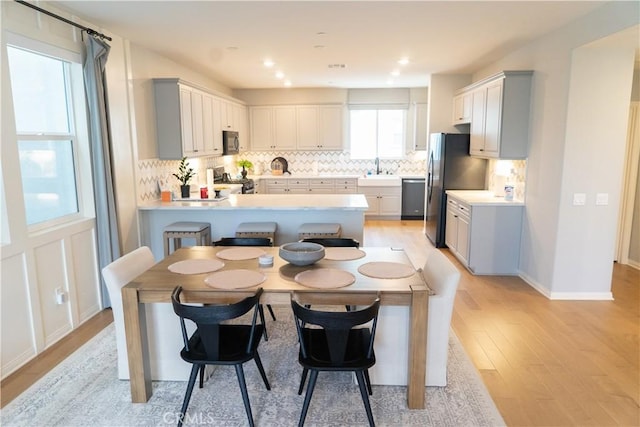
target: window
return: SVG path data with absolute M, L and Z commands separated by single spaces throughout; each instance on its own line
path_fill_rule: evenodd
M 403 157 L 405 134 L 406 109 L 392 109 L 388 110 L 380 109 L 356 109 L 350 111 L 350 134 L 351 158 L 358 159 L 386 158 L 390 159 Z
M 31 226 L 45 223 L 50 224 L 61 222 L 75 218 L 79 212 L 80 207 L 76 168 L 76 137 L 74 129 L 70 74 L 72 63 L 13 46 L 7 46 L 18 147 L 20 169 L 26 214 L 27 225 Z

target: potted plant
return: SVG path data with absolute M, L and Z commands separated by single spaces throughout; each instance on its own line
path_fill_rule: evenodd
M 242 168 L 241 174 L 243 179 L 246 179 L 247 174 L 247 170 L 253 168 L 253 166 L 252 162 L 246 159 L 242 159 L 237 162 L 237 165 Z
M 189 183 L 191 179 L 195 174 L 193 168 L 190 168 L 186 157 L 182 157 L 178 170 L 178 173 L 172 173 L 181 183 L 180 190 L 181 188 L 181 198 L 190 198 L 190 187 Z

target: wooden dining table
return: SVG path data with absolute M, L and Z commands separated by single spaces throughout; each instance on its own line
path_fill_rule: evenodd
M 396 327 L 409 329 L 407 404 L 410 409 L 425 409 L 425 391 L 428 299 L 430 292 L 421 275 L 415 270 L 403 249 L 384 247 L 361 247 L 357 259 L 345 259 L 344 255 L 325 258 L 309 266 L 295 266 L 280 258 L 278 247 L 253 247 L 246 250 L 253 256 L 257 253 L 273 256 L 273 265 L 261 266 L 258 257 L 237 260 L 221 259 L 215 254 L 230 247 L 196 246 L 178 249 L 122 288 L 123 307 L 130 377 L 131 400 L 135 403 L 146 403 L 152 394 L 148 347 L 146 331 L 145 303 L 170 303 L 172 290 L 178 285 L 183 287 L 183 301 L 197 303 L 209 303 L 232 302 L 254 293 L 258 287 L 264 288 L 260 303 L 289 306 L 292 291 L 303 295 L 304 301 L 314 304 L 367 305 L 378 295 L 383 305 L 410 306 L 409 324 L 400 324 Z M 322 288 L 305 286 L 295 281 L 296 274 L 315 269 L 329 269 L 350 272 L 356 280 L 347 286 Z M 260 272 L 265 279 L 256 286 L 238 289 L 224 289 L 217 287 L 212 275 L 231 270 L 235 273 L 241 271 Z M 199 259 L 215 260 L 219 267 L 220 262 L 225 264 L 213 273 L 187 274 L 173 272 L 168 269 L 178 262 Z M 411 265 L 412 269 L 406 277 L 392 278 L 371 277 L 371 273 L 364 274 L 359 271 L 363 264 L 381 266 L 373 263 L 391 263 L 385 266 Z M 388 268 L 382 270 L 382 276 L 389 272 Z M 239 253 L 240 247 L 236 247 L 235 254 Z M 320 270 L 317 274 L 328 270 Z

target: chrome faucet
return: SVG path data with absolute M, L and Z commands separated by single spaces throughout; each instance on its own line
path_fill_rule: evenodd
M 381 173 L 380 166 L 380 162 L 379 157 L 376 157 L 375 160 L 376 171 L 376 175 L 379 175 Z

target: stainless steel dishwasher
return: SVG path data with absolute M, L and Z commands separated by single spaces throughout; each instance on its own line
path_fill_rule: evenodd
M 402 178 L 402 206 L 401 219 L 424 219 L 425 190 L 425 178 Z

